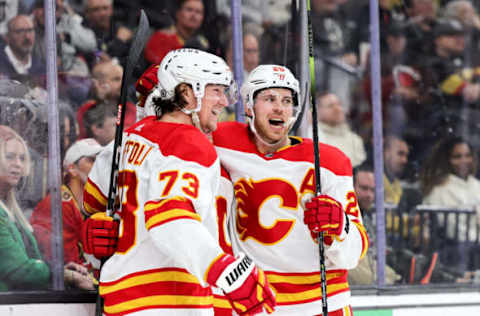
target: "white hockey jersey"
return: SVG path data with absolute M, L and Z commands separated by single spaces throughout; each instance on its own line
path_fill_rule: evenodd
M 265 272 L 269 282 L 276 294 L 277 305 L 275 315 L 317 315 L 322 313 L 318 244 L 313 240 L 307 227 L 303 221 L 303 210 L 300 204 L 301 198 L 305 193 L 315 193 L 313 142 L 309 139 L 294 138 L 292 145 L 281 149 L 273 154 L 264 155 L 258 152 L 246 125 L 234 122 L 220 123 L 217 131 L 213 133 L 214 144 L 222 164 L 228 172 L 234 185 L 236 208 L 230 216 L 229 225 L 234 253 L 241 251 L 251 257 Z M 320 143 L 321 179 L 322 193 L 329 195 L 341 203 L 350 220 L 350 228 L 346 238 L 342 241 L 336 240 L 326 248 L 327 288 L 328 306 L 330 311 L 338 310 L 349 304 L 350 292 L 347 280 L 347 270 L 355 267 L 368 248 L 368 239 L 364 228 L 353 188 L 351 164 L 349 160 L 340 150 Z
M 159 122 L 153 117 L 148 117 L 126 130 L 122 146 L 122 161 L 120 165 L 118 185 L 122 204 L 119 213 L 121 217 L 119 242 L 117 252 L 103 265 L 100 282 L 100 292 L 105 301 L 104 310 L 105 315 L 122 315 L 137 312 L 160 315 L 213 315 L 214 300 L 228 308 L 228 302 L 212 294 L 212 289 L 205 281 L 205 275 L 211 263 L 223 252 L 219 244 L 229 245 L 229 241 L 219 235 L 217 216 L 215 209 L 215 198 L 220 179 L 219 160 L 209 139 L 193 126 L 173 123 Z M 90 213 L 105 211 L 109 182 L 112 148 L 107 150 L 99 155 L 89 177 L 84 194 L 85 209 Z

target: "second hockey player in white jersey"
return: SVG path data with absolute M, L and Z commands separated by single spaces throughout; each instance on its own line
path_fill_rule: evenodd
M 276 295 L 277 305 L 275 315 L 318 315 L 322 313 L 321 288 L 318 245 L 314 237 L 320 230 L 326 234 L 326 272 L 329 316 L 352 315 L 349 303 L 350 293 L 347 277 L 347 270 L 355 267 L 368 248 L 368 239 L 364 228 L 353 188 L 351 163 L 339 149 L 320 143 L 320 152 L 322 195 L 311 200 L 304 209 L 301 202 L 302 198 L 315 192 L 313 142 L 309 139 L 288 136 L 288 132 L 296 118 L 299 91 L 298 82 L 286 67 L 274 65 L 261 65 L 253 70 L 243 84 L 241 91 L 248 119 L 248 125 L 235 122 L 220 123 L 213 135 L 214 144 L 222 164 L 229 173 L 234 186 L 236 209 L 230 217 L 230 231 L 234 253 L 244 253 L 253 258 L 264 271 Z

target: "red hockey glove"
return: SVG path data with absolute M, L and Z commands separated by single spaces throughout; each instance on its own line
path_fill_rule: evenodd
M 142 75 L 135 84 L 136 90 L 139 94 L 139 106 L 143 107 L 148 96 L 152 91 L 158 83 L 158 79 L 157 75 L 159 67 L 159 64 L 152 64 Z
M 220 288 L 224 291 L 226 297 L 230 302 L 235 312 L 241 315 L 253 315 L 258 313 L 262 313 L 263 309 L 269 314 L 273 312 L 276 304 L 275 298 L 263 271 L 255 266 L 254 262 L 248 257 L 241 253 L 236 260 L 232 255 L 225 254 L 213 263 L 207 273 L 207 282 Z
M 324 232 L 326 236 L 324 240 L 325 244 L 331 245 L 335 236 L 340 240 L 343 240 L 348 232 L 349 226 L 349 221 L 343 210 L 341 203 L 327 195 L 319 195 L 321 196 L 314 197 L 305 203 L 304 222 L 308 227 L 315 240 L 318 232 Z
M 107 216 L 105 212 L 97 213 L 88 218 L 82 225 L 82 243 L 84 248 L 84 252 L 91 254 L 98 259 L 102 259 L 113 255 L 117 247 L 119 231 L 119 223 L 112 218 Z

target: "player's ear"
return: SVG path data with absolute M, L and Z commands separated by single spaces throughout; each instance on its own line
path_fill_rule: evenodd
M 180 94 L 181 94 L 181 98 L 185 101 L 185 108 L 190 109 L 195 109 L 197 105 L 197 101 L 192 88 L 188 84 L 182 83 L 179 88 Z
M 245 103 L 247 102 L 244 102 L 244 106 L 245 114 L 247 117 L 252 117 L 253 115 L 252 111 L 253 111 L 252 107 L 249 106 Z

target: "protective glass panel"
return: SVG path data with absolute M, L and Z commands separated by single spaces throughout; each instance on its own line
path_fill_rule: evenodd
M 1 181 L 2 191 L 0 216 L 1 242 L 0 256 L 2 257 L 0 283 L 0 289 L 4 291 L 31 290 L 48 289 L 51 285 L 51 259 L 46 256 L 45 247 L 50 247 L 48 236 L 35 229 L 31 222 L 32 214 L 40 201 L 47 196 L 48 162 L 48 114 L 45 85 L 46 66 L 45 57 L 45 49 L 35 21 L 16 6 L 12 7 L 10 3 L 6 7 L 4 1 L 3 10 L 2 34 L 4 39 L 0 49 L 0 103 L 0 115 Z
M 64 288 L 68 289 L 93 289 L 92 270 L 85 260 L 79 238 L 83 219 L 81 197 L 84 180 L 80 180 L 79 173 L 69 172 L 74 169 L 82 170 L 84 179 L 88 172 L 80 166 L 79 160 L 72 161 L 71 169 L 61 168 L 62 187 L 55 189 L 61 192 L 61 208 L 51 212 L 51 197 L 48 191 L 52 173 L 49 169 L 49 157 L 57 156 L 59 161 L 58 169 L 62 167 L 67 150 L 77 138 L 78 130 L 75 112 L 87 100 L 91 83 L 89 67 L 80 53 L 82 45 L 76 40 L 86 37 L 79 31 L 81 24 L 81 17 L 62 1 L 57 1 L 57 43 L 58 95 L 57 108 L 59 119 L 59 132 L 60 152 L 48 152 L 49 109 L 47 102 L 47 81 L 46 66 L 49 61 L 45 45 L 46 27 L 43 1 L 8 1 L 0 4 L 4 11 L 0 11 L 3 38 L 0 49 L 0 86 L 1 164 L 2 171 L 1 226 L 2 264 L 0 282 L 1 291 L 16 291 L 53 289 L 52 281 L 55 275 L 65 274 Z M 63 231 L 59 239 L 65 243 L 64 258 L 57 258 L 54 254 L 52 220 L 63 213 Z M 94 41 L 93 31 L 90 38 Z M 61 242 L 57 247 L 63 247 Z

